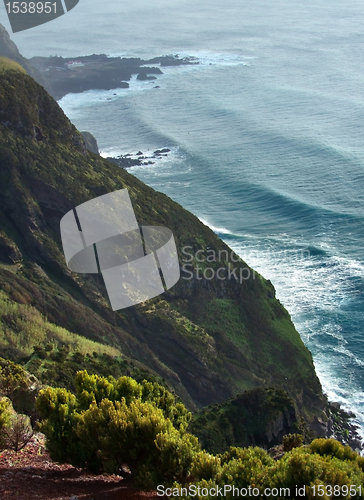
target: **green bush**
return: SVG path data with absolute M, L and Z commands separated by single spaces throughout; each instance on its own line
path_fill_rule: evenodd
M 200 452 L 200 447 L 197 438 L 190 434 L 179 431 L 174 428 L 167 432 L 158 434 L 155 440 L 155 444 L 158 450 L 156 466 L 156 469 L 161 472 L 159 484 L 164 480 L 170 483 L 175 480 L 186 482 L 187 476 L 191 473 L 191 469 L 195 462 L 195 455 Z M 140 475 L 139 484 L 143 484 L 143 479 Z
M 300 447 L 303 443 L 304 437 L 300 434 L 288 434 L 283 437 L 283 442 L 282 440 L 283 447 L 284 452 L 291 451 L 291 450 L 297 447 Z
M 310 445 L 310 449 L 312 453 L 316 453 L 322 456 L 326 456 L 335 457 L 341 460 L 357 460 L 358 454 L 351 449 L 348 445 L 344 446 L 338 441 L 334 439 L 327 439 L 321 438 L 313 441 Z
M 76 396 L 64 389 L 43 388 L 37 400 L 37 407 L 42 419 L 41 429 L 45 434 L 52 459 L 86 468 L 95 473 L 107 472 L 123 475 L 123 465 L 128 466 L 137 484 L 145 488 L 153 488 L 162 484 L 183 488 L 181 494 L 183 498 L 198 498 L 187 490 L 190 483 L 205 488 L 219 487 L 259 488 L 260 498 L 269 498 L 264 496 L 264 488 L 277 488 L 276 499 L 296 498 L 295 487 L 306 487 L 306 498 L 331 498 L 317 487 L 321 485 L 344 487 L 356 486 L 357 495 L 351 498 L 363 498 L 358 489 L 364 482 L 363 459 L 350 449 L 331 439 L 317 439 L 308 446 L 298 446 L 285 453 L 279 460 L 273 460 L 264 449 L 256 447 L 242 448 L 232 447 L 223 454 L 215 456 L 201 449 L 197 438 L 185 431 L 191 414 L 168 390 L 154 382 L 137 382 L 129 377 L 121 377 L 117 380 L 89 374 L 84 371 L 78 373 L 76 379 Z M 290 435 L 285 438 L 286 447 L 302 444 L 302 436 Z M 234 498 L 234 490 L 229 490 L 222 494 L 212 494 L 211 498 Z M 290 488 L 290 494 L 280 492 L 282 488 Z M 334 498 L 350 498 L 345 493 Z
M 59 462 L 74 462 L 73 458 L 77 451 L 78 440 L 75 434 L 75 427 L 77 420 L 76 408 L 77 404 L 76 397 L 71 393 L 65 389 L 54 389 L 49 387 L 40 391 L 36 401 L 36 406 L 40 415 L 43 420 L 40 427 L 42 431 L 47 437 L 47 446 L 50 452 L 52 459 Z
M 46 436 L 48 448 L 53 459 L 62 462 L 68 462 L 76 466 L 85 467 L 95 473 L 105 472 L 122 474 L 122 465 L 127 464 L 133 475 L 141 483 L 146 477 L 144 472 L 149 471 L 147 484 L 163 481 L 184 480 L 192 464 L 194 453 L 200 450 L 197 438 L 184 432 L 190 418 L 190 413 L 163 387 L 155 383 L 143 381 L 140 385 L 130 377 L 120 377 L 117 381 L 112 377 L 107 378 L 89 374 L 84 371 L 78 373 L 76 379 L 76 396 L 64 389 L 47 388 L 41 391 L 37 399 L 37 408 L 42 419 L 41 429 Z
M 25 370 L 19 365 L 12 362 L 12 361 L 0 358 L 0 393 L 7 396 L 11 395 L 14 391 L 18 389 L 27 387 L 27 376 Z
M 330 496 L 320 495 L 312 496 L 313 491 L 311 486 L 318 485 L 345 486 L 356 485 L 357 488 L 363 484 L 364 476 L 357 462 L 341 460 L 335 457 L 323 456 L 313 452 L 309 447 L 305 448 L 296 448 L 286 454 L 279 460 L 275 466 L 270 469 L 268 477 L 271 485 L 275 487 L 289 487 L 293 491 L 296 486 L 301 487 L 305 486 L 306 490 L 309 494 L 308 498 L 330 498 Z M 348 495 L 335 496 L 335 498 L 350 498 Z M 352 498 L 364 498 L 358 494 Z
M 201 479 L 209 480 L 215 478 L 217 474 L 221 472 L 221 459 L 219 456 L 215 456 L 205 451 L 200 452 L 195 454 L 193 462 L 191 471 L 191 475 L 194 480 L 203 480 Z
M 4 430 L 10 423 L 10 414 L 11 404 L 9 400 L 4 398 L 4 399 L 0 400 L 0 449 L 4 447 Z

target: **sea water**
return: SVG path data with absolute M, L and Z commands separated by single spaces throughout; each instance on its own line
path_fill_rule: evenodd
M 134 167 L 131 172 L 152 187 L 167 194 L 195 214 L 233 248 L 247 263 L 273 282 L 278 297 L 288 310 L 303 340 L 312 353 L 317 373 L 328 397 L 355 412 L 364 436 L 364 120 L 364 5 L 362 1 L 316 0 L 301 1 L 279 0 L 228 0 L 221 3 L 215 0 L 164 0 L 151 3 L 141 0 L 128 4 L 115 0 L 106 4 L 91 0 L 80 4 L 68 15 L 38 28 L 12 36 L 24 56 L 45 55 L 75 56 L 96 53 L 147 58 L 171 53 L 198 57 L 200 65 L 165 68 L 155 82 L 141 82 L 133 78 L 128 89 L 70 94 L 59 102 L 77 128 L 94 133 L 104 156 L 141 152 L 151 154 L 155 149 L 169 148 L 171 153 L 153 165 Z

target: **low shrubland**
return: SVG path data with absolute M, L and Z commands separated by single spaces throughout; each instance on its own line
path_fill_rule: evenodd
M 280 459 L 274 459 L 263 449 L 256 447 L 240 448 L 232 447 L 224 453 L 215 455 L 202 450 L 197 438 L 185 430 L 192 414 L 165 388 L 156 383 L 144 381 L 139 383 L 129 377 L 114 378 L 89 375 L 85 370 L 77 374 L 75 395 L 63 388 L 44 388 L 37 398 L 37 408 L 42 419 L 41 430 L 46 435 L 48 448 L 53 459 L 86 468 L 96 473 L 106 472 L 123 475 L 129 470 L 137 484 L 145 488 L 155 488 L 159 485 L 169 486 L 176 495 L 188 498 L 218 498 L 234 496 L 230 486 L 241 489 L 255 488 L 255 493 L 259 491 L 259 498 L 269 498 L 264 492 L 274 488 L 276 492 L 284 491 L 284 495 L 275 498 L 286 498 L 289 489 L 289 498 L 296 498 L 296 488 L 304 488 L 307 498 L 331 498 L 331 493 L 336 498 L 364 498 L 361 488 L 364 480 L 364 459 L 350 449 L 333 439 L 316 439 L 308 445 L 302 445 L 302 439 L 297 435 L 288 436 L 283 445 L 288 450 Z M 320 489 L 323 484 L 326 490 Z

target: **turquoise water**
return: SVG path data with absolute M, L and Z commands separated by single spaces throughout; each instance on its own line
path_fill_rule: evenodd
M 242 257 L 275 285 L 278 297 L 288 309 L 301 336 L 313 354 L 317 372 L 327 395 L 356 413 L 364 434 L 364 156 L 363 138 L 364 98 L 363 3 L 358 1 L 319 0 L 302 3 L 285 0 L 252 2 L 232 0 L 220 4 L 216 1 L 164 1 L 152 6 L 143 0 L 126 6 L 115 0 L 109 2 L 109 10 L 92 0 L 85 7 L 81 4 L 68 15 L 67 22 L 60 19 L 42 27 L 12 36 L 24 55 L 79 55 L 95 53 L 145 57 L 173 53 L 197 56 L 202 63 L 197 67 L 166 68 L 156 83 L 132 81 L 129 90 L 87 92 L 81 95 L 67 95 L 60 103 L 66 113 L 79 129 L 94 133 L 104 156 L 169 147 L 171 154 L 154 165 L 133 168 L 132 172 L 148 184 L 172 197 L 210 226 Z

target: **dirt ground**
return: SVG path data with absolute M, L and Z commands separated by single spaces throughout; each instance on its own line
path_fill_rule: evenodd
M 17 453 L 8 449 L 0 452 L 0 500 L 122 500 L 145 500 L 158 498 L 156 492 L 144 492 L 132 487 L 131 481 L 125 480 L 118 476 L 109 475 L 95 476 L 69 465 L 60 465 L 52 462 L 44 445 L 44 437 L 38 433 L 24 449 Z

